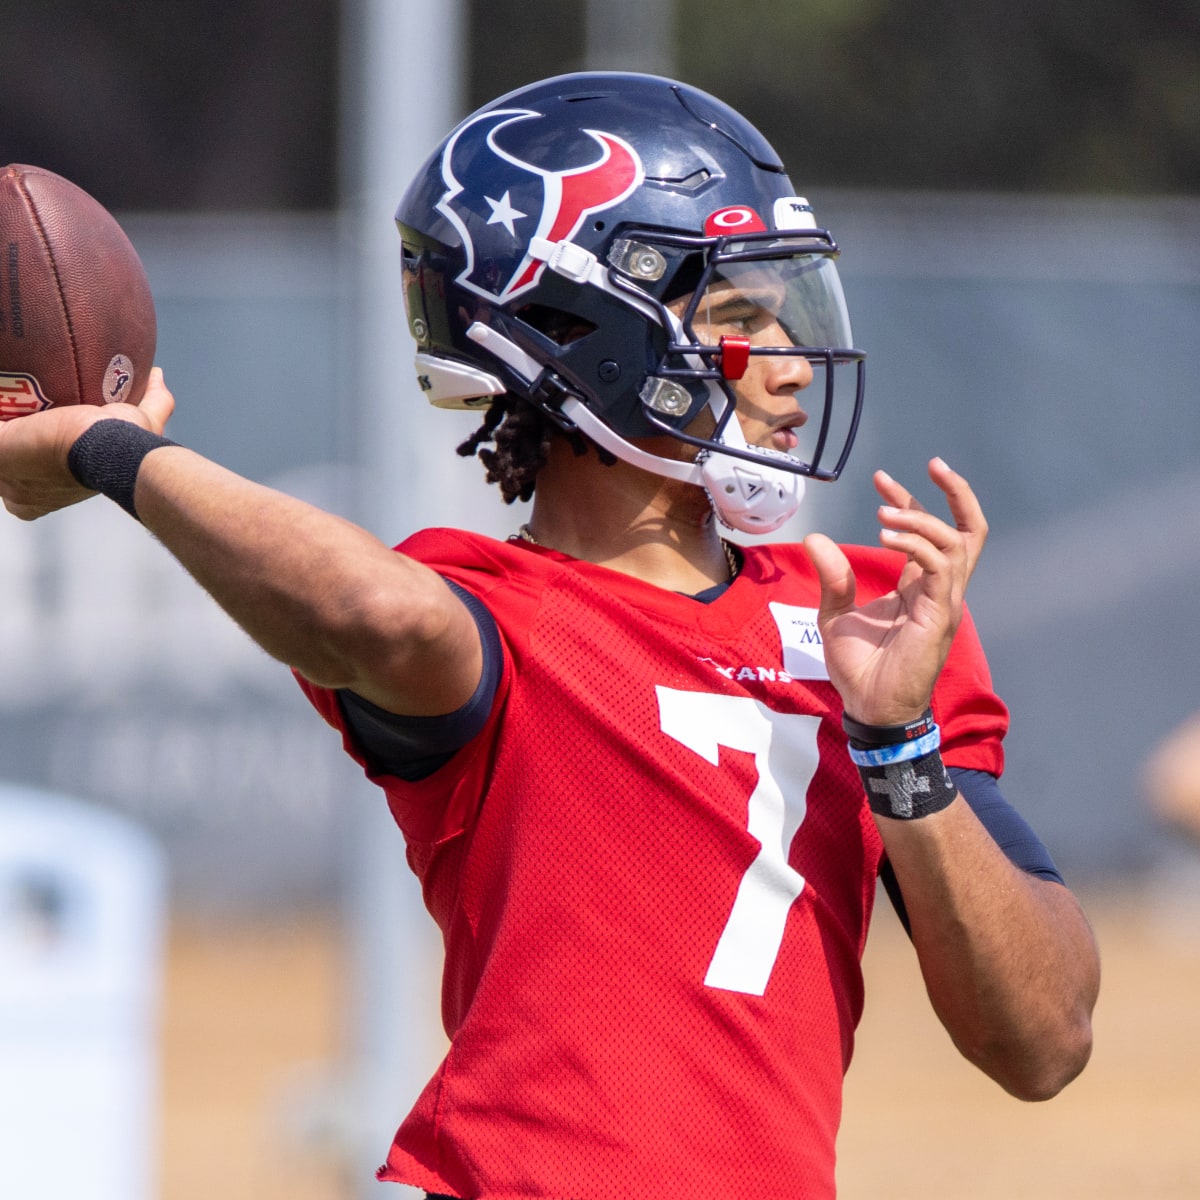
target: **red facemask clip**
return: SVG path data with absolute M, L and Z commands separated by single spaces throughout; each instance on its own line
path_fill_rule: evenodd
M 722 376 L 727 380 L 739 380 L 744 376 L 748 367 L 751 343 L 749 338 L 734 336 L 724 336 L 720 339 Z

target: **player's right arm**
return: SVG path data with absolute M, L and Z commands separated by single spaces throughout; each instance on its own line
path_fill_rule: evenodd
M 263 649 L 318 686 L 351 690 L 389 712 L 419 716 L 449 713 L 470 699 L 481 676 L 482 655 L 477 627 L 469 612 L 439 576 L 348 521 L 243 478 L 185 448 L 171 445 L 155 449 L 141 461 L 134 498 L 138 517 L 220 605 Z M 8 509 L 26 520 L 79 501 L 90 494 L 74 480 L 66 462 L 73 444 L 96 420 L 127 419 L 160 434 L 174 404 L 157 371 L 139 409 L 55 409 L 0 426 L 0 496 Z

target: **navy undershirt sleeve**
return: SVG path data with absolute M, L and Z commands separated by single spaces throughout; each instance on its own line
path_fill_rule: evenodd
M 482 730 L 489 716 L 502 671 L 502 651 L 497 627 L 488 609 L 477 597 L 448 579 L 447 584 L 472 615 L 479 633 L 483 652 L 482 676 L 474 694 L 461 708 L 449 714 L 436 716 L 403 716 L 391 713 L 347 689 L 338 691 L 338 700 L 349 732 L 372 774 L 390 775 L 413 782 L 431 775 Z
M 1025 872 L 1062 884 L 1064 880 L 1045 846 L 1029 824 L 1003 796 L 997 778 L 987 772 L 951 767 L 947 770 L 959 791 L 980 821 L 1010 861 Z M 909 928 L 907 914 L 898 882 L 890 863 L 885 859 L 880 870 L 880 878 L 905 928 Z
M 461 709 L 443 716 L 421 717 L 394 715 L 346 689 L 337 693 L 348 731 L 372 774 L 387 774 L 412 782 L 424 779 L 446 763 L 482 729 L 490 712 L 502 669 L 502 652 L 499 634 L 491 613 L 477 597 L 448 579 L 447 584 L 469 609 L 479 631 L 483 650 L 483 674 L 475 693 Z M 726 591 L 730 583 L 723 582 L 694 596 L 699 602 L 710 603 Z

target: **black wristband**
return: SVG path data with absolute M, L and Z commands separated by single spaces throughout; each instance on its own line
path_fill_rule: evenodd
M 154 449 L 178 444 L 129 421 L 114 418 L 97 421 L 76 440 L 69 451 L 67 465 L 72 474 L 80 484 L 113 500 L 134 517 L 138 517 L 134 503 L 134 494 L 138 473 L 143 459 Z
M 869 749 L 906 743 L 922 737 L 931 732 L 935 726 L 932 709 L 928 708 L 922 717 L 906 724 L 883 726 L 868 725 L 857 721 L 844 712 L 842 718 L 843 727 L 852 745 L 859 749 Z
M 858 767 L 870 809 L 875 814 L 897 820 L 915 820 L 942 810 L 954 800 L 958 791 L 945 768 L 940 753 L 936 751 L 921 757 L 880 766 Z

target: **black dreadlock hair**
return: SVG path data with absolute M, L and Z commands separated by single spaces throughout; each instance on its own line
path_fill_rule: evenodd
M 535 488 L 537 475 L 546 463 L 551 443 L 557 436 L 566 436 L 577 456 L 583 456 L 592 445 L 603 463 L 610 465 L 616 461 L 615 456 L 591 442 L 575 429 L 567 430 L 544 411 L 522 397 L 507 391 L 493 400 L 480 427 L 456 449 L 463 458 L 477 455 L 487 469 L 487 483 L 499 483 L 505 503 L 531 500 Z M 542 305 L 527 304 L 518 311 L 520 319 L 560 345 L 568 345 L 594 331 L 597 326 L 579 315 Z M 495 441 L 496 451 L 480 449 L 482 443 Z
M 478 456 L 487 469 L 486 482 L 499 484 L 505 503 L 511 504 L 518 499 L 526 501 L 532 497 L 538 473 L 547 461 L 550 441 L 554 435 L 554 426 L 550 420 L 530 403 L 510 393 L 505 393 L 493 400 L 486 413 L 483 422 L 472 435 L 457 447 L 457 453 L 464 457 Z M 480 449 L 485 442 L 495 442 L 496 450 Z
M 549 416 L 527 400 L 507 391 L 493 400 L 480 427 L 457 447 L 457 453 L 464 457 L 477 456 L 487 469 L 486 481 L 499 484 L 505 503 L 530 500 L 535 490 L 537 475 L 546 464 L 551 443 L 556 437 L 566 437 L 578 457 L 587 454 L 589 447 L 595 449 L 602 462 L 610 465 L 616 461 L 615 456 L 595 445 L 576 431 L 566 432 Z M 481 449 L 486 442 L 494 442 L 495 450 Z

